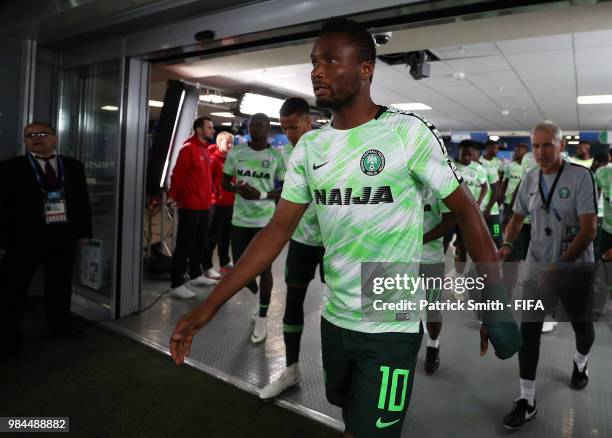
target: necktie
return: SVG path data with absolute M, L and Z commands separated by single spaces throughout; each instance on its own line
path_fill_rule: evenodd
M 51 159 L 55 158 L 55 155 L 49 157 L 35 157 L 41 159 L 45 162 L 45 167 L 44 167 L 46 183 L 48 187 L 54 188 L 57 184 L 57 176 L 55 171 L 53 167 L 50 162 Z

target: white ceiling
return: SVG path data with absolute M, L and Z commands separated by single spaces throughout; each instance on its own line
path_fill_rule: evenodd
M 431 106 L 433 110 L 420 112 L 443 131 L 526 131 L 543 119 L 553 120 L 567 131 L 590 130 L 612 130 L 612 105 L 576 105 L 577 95 L 612 94 L 612 30 L 585 32 L 442 47 L 420 47 L 434 52 L 441 60 L 431 63 L 431 77 L 415 81 L 404 66 L 390 66 L 378 61 L 371 90 L 376 103 L 387 105 L 404 102 L 421 102 Z M 310 80 L 310 63 L 296 63 L 297 59 L 307 59 L 303 48 L 295 46 L 173 66 L 157 67 L 153 85 L 151 97 L 159 99 L 163 96 L 163 81 L 169 77 L 181 77 L 221 88 L 231 95 L 254 89 L 261 91 L 269 90 L 282 95 L 298 95 L 314 101 Z M 463 80 L 455 79 L 454 73 L 466 73 Z M 504 110 L 509 111 L 509 115 L 501 115 Z M 285 59 L 289 65 L 280 65 Z

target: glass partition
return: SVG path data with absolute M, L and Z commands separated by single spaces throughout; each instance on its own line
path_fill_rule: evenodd
M 58 127 L 58 148 L 60 153 L 77 158 L 84 164 L 92 206 L 93 238 L 81 248 L 81 256 L 75 271 L 75 298 L 81 298 L 90 307 L 105 308 L 109 314 L 112 310 L 117 280 L 118 201 L 121 147 L 122 59 L 62 70 Z

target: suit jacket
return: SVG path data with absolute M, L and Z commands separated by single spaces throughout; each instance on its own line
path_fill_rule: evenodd
M 65 193 L 67 214 L 67 224 L 45 224 L 43 209 L 43 192 L 28 156 L 24 155 L 0 162 L 0 246 L 10 252 L 33 253 L 74 249 L 79 238 L 91 238 L 92 231 L 91 220 L 91 208 L 83 165 L 76 159 L 60 155 L 64 167 L 63 188 Z

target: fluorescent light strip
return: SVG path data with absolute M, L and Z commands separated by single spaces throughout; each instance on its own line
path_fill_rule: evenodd
M 222 122 L 221 125 L 224 126 L 232 126 L 232 122 Z
M 148 104 L 149 104 L 150 107 L 159 107 L 159 108 L 163 107 L 163 102 L 161 101 L 153 100 L 149 100 Z
M 431 110 L 432 108 L 427 105 L 424 104 L 419 102 L 414 102 L 410 103 L 397 103 L 391 104 L 391 106 L 399 110 L 405 111 L 422 110 Z
M 108 111 L 118 111 L 119 108 L 117 106 L 107 105 L 100 108 L 103 110 Z
M 225 118 L 234 118 L 235 116 L 235 114 L 228 112 L 213 112 L 209 113 L 213 116 L 215 116 Z
M 612 104 L 612 95 L 589 95 L 587 96 L 578 96 L 577 103 L 582 105 L 591 104 Z
M 238 100 L 236 98 L 225 96 L 214 94 L 209 94 L 205 95 L 201 95 L 199 96 L 199 100 L 204 102 L 220 104 L 218 103 L 230 103 L 235 102 Z

